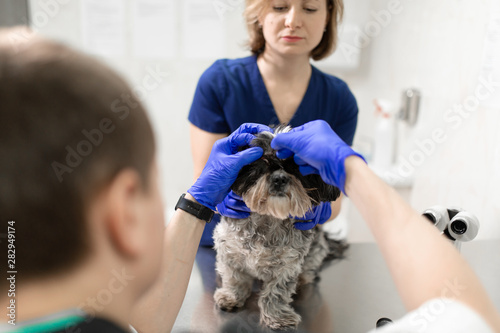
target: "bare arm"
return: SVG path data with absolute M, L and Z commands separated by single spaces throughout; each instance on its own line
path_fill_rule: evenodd
M 136 305 L 132 319 L 132 324 L 140 333 L 169 332 L 173 325 L 184 298 L 200 240 L 206 223 L 197 219 L 181 210 L 177 210 L 174 216 L 165 229 L 164 257 L 162 265 L 162 271 L 156 283 Z M 190 126 L 191 148 L 194 166 L 194 181 L 199 177 L 209 157 L 213 145 L 218 139 L 228 136 L 224 134 L 213 134 L 202 130 L 191 124 Z M 191 194 L 186 194 L 186 198 L 193 200 Z
M 170 332 L 172 328 L 184 299 L 201 236 L 206 222 L 198 219 L 191 215 L 179 209 L 175 213 L 165 229 L 164 238 L 164 246 L 161 270 L 157 281 L 139 301 L 135 307 L 131 323 L 140 333 Z M 196 201 L 188 192 L 185 198 Z
M 339 214 L 341 209 L 341 204 L 343 196 L 342 192 L 339 197 L 336 201 L 332 201 L 331 204 L 332 210 L 332 214 L 330 218 L 329 217 L 329 221 L 331 221 L 336 218 Z
M 191 124 L 190 127 L 191 151 L 193 160 L 194 168 L 193 173 L 195 181 L 199 177 L 209 157 L 213 144 L 218 140 L 223 138 L 227 136 L 227 134 L 216 134 L 204 131 L 197 127 Z
M 345 186 L 346 193 L 359 210 L 370 228 L 383 254 L 401 297 L 408 310 L 414 310 L 428 300 L 439 297 L 453 298 L 469 306 L 481 315 L 495 330 L 500 332 L 500 316 L 477 277 L 468 264 L 453 246 L 440 235 L 436 228 L 410 207 L 395 191 L 380 180 L 373 173 L 359 157 L 351 156 L 344 161 L 347 175 Z M 458 292 L 450 290 L 449 286 L 457 283 L 461 286 Z

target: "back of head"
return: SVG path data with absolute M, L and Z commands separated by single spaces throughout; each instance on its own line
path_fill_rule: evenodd
M 68 270 L 80 263 L 90 251 L 88 231 L 86 225 L 88 206 L 97 193 L 113 180 L 120 170 L 131 168 L 138 172 L 145 188 L 155 152 L 153 132 L 143 107 L 134 97 L 128 85 L 114 72 L 96 60 L 60 44 L 42 39 L 31 34 L 24 28 L 0 30 L 0 233 L 7 234 L 7 221 L 15 221 L 15 267 L 18 272 L 18 279 L 24 281 L 42 278 Z M 0 239 L 2 243 L 2 253 L 7 254 L 5 237 Z M 14 36 L 31 36 L 21 43 Z M 128 97 L 128 103 L 124 103 L 124 96 Z

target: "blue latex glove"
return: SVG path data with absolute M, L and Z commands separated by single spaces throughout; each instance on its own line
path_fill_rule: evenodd
M 318 224 L 322 224 L 326 222 L 331 217 L 332 211 L 331 206 L 331 202 L 321 202 L 320 205 L 314 207 L 309 211 L 302 217 L 294 217 L 295 220 L 300 221 L 293 224 L 295 228 L 301 230 L 308 230 L 314 228 Z
M 331 128 L 328 123 L 322 120 L 316 120 L 293 129 L 290 132 L 278 134 L 271 143 L 272 148 L 278 150 L 277 155 L 280 158 L 287 158 L 294 155 L 294 160 L 299 166 L 299 170 L 303 175 L 314 174 L 319 174 L 326 183 L 336 186 L 345 194 L 345 160 L 348 156 L 355 155 L 360 157 L 364 160 L 362 156 L 350 148 Z
M 208 160 L 200 176 L 192 187 L 188 191 L 196 200 L 199 203 L 215 211 L 215 206 L 224 200 L 237 176 L 242 167 L 259 159 L 263 154 L 262 148 L 254 147 L 238 152 L 238 148 L 249 144 L 255 138 L 254 134 L 264 131 L 272 131 L 269 127 L 258 124 L 247 123 L 242 125 L 228 137 L 217 141 L 214 145 Z
M 231 218 L 238 219 L 243 219 L 249 217 L 251 211 L 246 205 L 242 198 L 236 194 L 231 190 L 229 193 L 220 204 L 217 205 L 217 210 L 220 215 Z

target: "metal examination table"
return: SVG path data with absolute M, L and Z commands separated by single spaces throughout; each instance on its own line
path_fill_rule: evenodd
M 382 317 L 397 319 L 405 314 L 405 310 L 398 296 L 390 275 L 376 244 L 370 243 L 351 244 L 345 259 L 330 264 L 320 273 L 321 281 L 306 288 L 296 295 L 293 306 L 302 317 L 302 322 L 298 330 L 290 330 L 286 332 L 330 333 L 356 333 L 367 332 L 375 327 L 376 321 Z M 259 325 L 259 310 L 257 306 L 258 284 L 254 286 L 254 292 L 242 310 L 232 313 L 220 311 L 214 306 L 213 295 L 217 282 L 216 274 L 214 270 L 215 252 L 208 248 L 200 248 L 198 252 L 186 297 L 172 332 L 177 333 L 230 333 L 273 332 L 269 330 L 263 330 Z M 461 252 L 479 277 L 497 308 L 500 309 L 500 241 L 479 240 L 462 244 Z

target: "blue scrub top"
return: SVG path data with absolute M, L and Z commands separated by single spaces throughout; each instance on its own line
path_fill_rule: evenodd
M 241 124 L 249 122 L 270 125 L 279 125 L 280 123 L 257 65 L 257 57 L 253 56 L 237 59 L 224 59 L 218 60 L 203 73 L 198 83 L 188 118 L 193 125 L 207 132 L 222 134 L 229 134 L 238 128 Z M 289 123 L 293 128 L 313 120 L 322 119 L 328 122 L 332 128 L 348 145 L 352 145 L 357 123 L 358 111 L 356 100 L 345 82 L 336 77 L 323 73 L 312 65 L 312 72 L 308 87 L 301 103 Z M 200 245 L 213 246 L 212 234 L 214 228 L 220 217 L 216 215 L 211 223 L 207 224 Z

